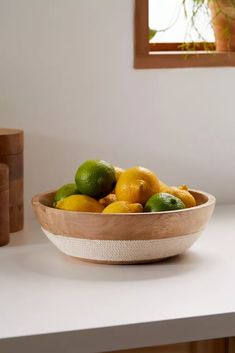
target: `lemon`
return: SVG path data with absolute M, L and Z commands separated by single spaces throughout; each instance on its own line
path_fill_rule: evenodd
M 168 186 L 168 185 L 161 181 L 159 181 L 160 183 L 160 191 L 163 192 L 167 193 L 179 198 L 185 204 L 186 208 L 192 207 L 196 206 L 196 201 L 192 194 L 188 191 L 188 189 L 187 185 L 182 185 L 177 188 L 177 187 Z
M 116 183 L 115 173 L 115 169 L 111 164 L 106 162 L 102 160 L 88 160 L 81 165 L 76 172 L 75 179 L 78 191 L 83 194 L 96 198 L 100 198 L 105 196 L 109 194 L 113 189 Z
M 173 187 L 170 189 L 172 189 L 170 193 L 176 197 L 178 197 L 185 205 L 188 208 L 196 206 L 196 201 L 192 194 L 187 190 L 180 188 Z
M 116 182 L 117 182 L 121 175 L 124 171 L 125 170 L 119 167 L 115 166 L 114 165 L 115 172 L 115 176 Z M 111 193 L 111 194 L 115 194 L 115 188 L 114 188 Z
M 77 185 L 73 183 L 69 183 L 60 187 L 57 191 L 54 198 L 54 202 L 56 202 L 60 200 L 65 198 L 66 197 L 75 194 L 79 193 L 78 192 L 76 186 Z
M 178 198 L 170 194 L 161 192 L 154 195 L 150 197 L 148 201 L 146 203 L 144 208 L 144 212 L 157 212 L 168 211 L 184 209 L 185 207 L 184 203 Z
M 102 197 L 99 201 L 99 203 L 105 207 L 114 202 L 117 201 L 116 195 L 113 193 L 112 193 L 108 195 L 103 198 Z
M 64 210 L 74 211 L 85 212 L 94 212 L 101 213 L 104 208 L 98 201 L 88 196 L 84 195 L 71 195 L 61 200 L 56 203 L 56 208 Z
M 149 197 L 158 192 L 159 192 L 160 188 L 159 181 L 156 175 L 151 171 L 145 168 L 140 166 L 136 166 L 128 169 L 123 172 L 117 182 L 115 189 L 116 196 L 119 201 L 127 201 L 131 203 L 140 203 L 144 205 L 149 198 Z
M 143 207 L 142 205 L 138 203 L 134 203 L 132 204 L 126 201 L 116 201 L 107 206 L 103 211 L 103 213 L 136 213 L 143 212 Z
M 184 190 L 188 191 L 188 186 L 184 184 L 177 187 L 179 188 L 177 189 Z
M 164 181 L 159 180 L 160 188 L 160 192 L 163 192 L 170 193 L 171 189 L 172 188 L 163 182 Z
M 113 168 L 115 169 L 115 173 L 116 181 L 118 181 L 118 180 L 124 171 L 124 169 L 116 166 Z

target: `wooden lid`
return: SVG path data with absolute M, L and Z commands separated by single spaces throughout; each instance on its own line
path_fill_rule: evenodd
M 0 164 L 0 192 L 8 188 L 9 186 L 9 170 L 7 165 L 5 164 Z
M 24 139 L 23 130 L 13 129 L 0 128 L 0 155 L 19 154 L 23 152 L 23 137 Z

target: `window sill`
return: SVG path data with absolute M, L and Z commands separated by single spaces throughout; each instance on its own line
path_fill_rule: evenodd
M 134 68 L 139 69 L 166 68 L 176 68 L 215 67 L 235 66 L 235 52 L 206 52 L 200 51 L 198 52 L 150 52 L 147 54 L 143 54 L 135 55 Z

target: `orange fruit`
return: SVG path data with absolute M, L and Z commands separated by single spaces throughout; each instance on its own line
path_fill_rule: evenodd
M 127 201 L 131 203 L 141 203 L 143 206 L 147 200 L 154 194 L 160 191 L 160 186 L 159 181 L 156 175 L 150 170 L 140 166 L 136 166 L 128 169 L 123 172 L 120 177 L 116 184 L 115 191 L 117 198 L 117 200 L 122 201 Z

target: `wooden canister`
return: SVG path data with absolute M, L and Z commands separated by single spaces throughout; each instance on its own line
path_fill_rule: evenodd
M 0 246 L 6 245 L 9 241 L 9 171 L 8 166 L 4 164 L 0 164 Z
M 24 136 L 22 130 L 10 129 L 6 129 L 0 128 L 0 163 L 3 163 L 7 165 L 9 169 L 9 204 L 10 226 L 10 232 L 14 232 L 19 231 L 23 229 L 24 219 L 23 191 L 23 154 Z

